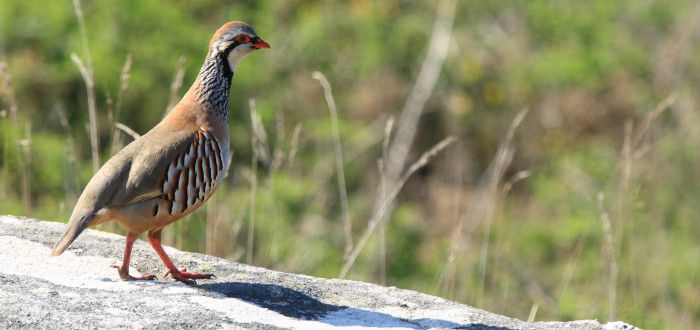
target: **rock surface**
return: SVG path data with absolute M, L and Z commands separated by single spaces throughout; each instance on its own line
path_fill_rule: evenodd
M 432 328 L 469 329 L 634 329 L 622 322 L 603 325 L 594 320 L 567 322 L 546 322 L 528 323 L 417 292 L 347 280 L 324 279 L 301 275 L 284 273 L 231 262 L 223 259 L 165 248 L 177 264 L 192 271 L 214 272 L 219 277 L 209 280 L 201 280 L 193 287 L 163 279 L 153 282 L 121 282 L 112 266 L 121 260 L 124 241 L 122 236 L 90 230 L 85 231 L 64 254 L 58 257 L 49 257 L 50 247 L 59 236 L 64 225 L 11 216 L 0 216 L 0 328 L 214 328 L 299 329 L 354 328 L 362 327 L 423 329 Z M 148 244 L 139 240 L 135 245 L 132 263 L 132 272 L 163 275 L 163 266 Z

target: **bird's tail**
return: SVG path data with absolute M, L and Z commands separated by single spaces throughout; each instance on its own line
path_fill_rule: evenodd
M 90 222 L 94 216 L 93 214 L 90 214 L 80 217 L 71 218 L 71 219 L 66 226 L 64 233 L 54 246 L 51 255 L 53 256 L 57 256 L 63 253 L 77 237 L 81 234 L 83 230 L 89 226 Z

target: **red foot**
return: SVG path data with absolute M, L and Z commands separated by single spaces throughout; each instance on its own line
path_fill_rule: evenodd
M 166 272 L 164 276 L 170 275 L 176 280 L 189 284 L 195 284 L 194 279 L 209 279 L 215 277 L 213 274 L 199 273 L 194 273 L 186 272 L 186 268 L 181 271 L 176 269 L 174 270 L 171 269 Z
M 153 275 L 148 275 L 140 277 L 136 277 L 129 275 L 128 270 L 116 265 L 111 267 L 116 268 L 117 268 L 120 278 L 124 281 L 148 280 L 154 280 L 157 278 Z

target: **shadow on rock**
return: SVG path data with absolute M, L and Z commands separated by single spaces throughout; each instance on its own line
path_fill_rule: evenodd
M 236 298 L 257 305 L 288 317 L 304 320 L 310 320 L 324 323 L 335 326 L 356 326 L 390 328 L 394 327 L 413 328 L 485 329 L 507 329 L 500 327 L 496 327 L 480 324 L 460 324 L 450 321 L 430 318 L 410 319 L 401 318 L 379 312 L 338 305 L 326 304 L 313 297 L 295 290 L 278 285 L 237 282 L 221 282 L 198 285 L 198 288 L 221 294 L 231 298 Z

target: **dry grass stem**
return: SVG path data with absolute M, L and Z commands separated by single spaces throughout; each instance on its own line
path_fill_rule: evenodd
M 186 57 L 182 56 L 178 59 L 176 72 L 171 82 L 170 88 L 169 101 L 166 107 L 165 114 L 169 113 L 172 108 L 176 105 L 179 100 L 179 91 L 182 86 L 184 78 L 184 72 L 185 74 L 184 66 L 186 62 Z
M 80 171 L 77 152 L 76 151 L 78 147 L 71 133 L 69 123 L 65 111 L 62 106 L 58 105 L 54 108 L 57 114 L 61 125 L 65 132 L 67 138 L 66 153 L 68 162 L 71 167 L 71 173 L 74 181 L 70 185 L 69 194 L 71 198 L 77 199 L 82 186 L 78 174 Z
M 503 199 L 514 184 L 527 177 L 530 173 L 526 171 L 520 172 L 503 185 L 499 190 L 505 172 L 512 162 L 515 149 L 513 142 L 514 134 L 528 113 L 528 109 L 523 109 L 515 117 L 511 123 L 504 137 L 501 141 L 492 161 L 477 188 L 474 197 L 456 226 L 450 247 L 450 249 L 441 273 L 437 280 L 436 286 L 446 288 L 454 289 L 451 283 L 455 277 L 457 257 L 466 246 L 467 239 L 465 232 L 467 228 L 474 228 L 481 223 L 484 229 L 483 236 L 484 241 L 480 258 L 480 285 L 477 294 L 477 301 L 482 302 L 485 286 L 485 280 L 487 273 L 487 263 L 489 252 L 491 226 L 497 207 L 503 203 Z
M 524 171 L 520 171 L 518 172 L 514 175 L 509 180 L 505 182 L 501 190 L 502 194 L 501 199 L 504 200 L 515 184 L 531 176 L 531 172 L 526 170 Z
M 604 206 L 604 197 L 601 192 L 598 196 L 598 204 L 600 216 L 603 228 L 604 236 L 603 248 L 608 265 L 608 320 L 612 321 L 616 320 L 617 286 L 619 273 L 614 245 L 614 237 L 609 215 Z
M 382 155 L 378 162 L 378 168 L 380 176 L 379 193 L 380 199 L 386 199 L 387 193 L 387 189 L 385 173 L 385 166 L 387 159 L 388 148 L 394 123 L 394 117 L 390 116 L 387 121 L 384 130 L 384 138 L 382 144 Z M 387 255 L 386 236 L 386 223 L 382 222 L 379 227 L 379 283 L 383 285 L 386 284 Z
M 499 197 L 499 185 L 503 178 L 505 172 L 512 162 L 515 149 L 513 142 L 515 132 L 529 111 L 528 109 L 524 109 L 519 112 L 511 123 L 507 132 L 504 138 L 501 142 L 491 165 L 487 171 L 487 182 L 484 193 L 480 197 L 484 198 L 481 204 L 481 209 L 479 222 L 484 221 L 484 240 L 480 262 L 480 269 L 481 279 L 477 297 L 480 304 L 483 300 L 485 291 L 488 256 L 490 245 L 491 228 L 497 207 L 502 201 Z
M 205 253 L 210 255 L 214 255 L 213 253 L 215 244 L 214 243 L 214 236 L 218 228 L 220 207 L 217 202 L 218 196 L 212 196 L 207 202 L 205 206 L 205 224 L 206 222 L 205 231 Z
M 12 83 L 12 79 L 7 69 L 7 63 L 4 61 L 0 61 L 0 77 L 2 84 L 0 90 L 1 94 L 9 108 L 9 117 L 15 126 L 18 124 L 19 118 L 19 107 L 18 107 Z
M 251 114 L 251 120 L 252 134 L 255 138 L 254 143 L 252 146 L 254 152 L 260 161 L 262 161 L 268 168 L 272 162 L 272 155 L 269 148 L 268 137 L 260 116 L 257 111 L 255 99 L 250 99 L 249 103 Z
M 24 208 L 28 217 L 32 215 L 31 186 L 30 179 L 31 177 L 29 171 L 32 165 L 31 156 L 32 136 L 31 121 L 25 122 L 24 138 L 17 141 L 20 147 L 20 159 L 22 159 L 22 170 L 20 171 L 21 181 L 22 201 L 23 199 Z
M 539 306 L 537 303 L 534 303 L 531 308 L 527 321 L 528 322 L 534 322 L 536 317 L 536 316 Z
M 83 49 L 84 55 L 87 61 L 87 68 L 90 73 L 94 72 L 93 71 L 93 63 L 90 52 L 87 37 L 87 30 L 85 25 L 85 21 L 81 6 L 80 0 L 74 0 L 72 1 L 77 20 L 78 20 L 81 37 L 81 41 Z
M 120 76 L 120 86 L 118 91 L 116 100 L 113 112 L 111 112 L 110 125 L 117 121 L 119 118 L 121 110 L 123 103 L 124 94 L 128 88 L 130 77 L 130 72 L 132 64 L 132 54 L 127 54 L 124 65 L 123 65 Z M 117 127 L 111 130 L 110 143 L 110 155 L 114 155 L 117 150 Z
M 243 226 L 244 220 L 248 211 L 249 204 L 244 204 L 237 216 L 234 219 L 233 223 L 230 227 L 227 235 L 234 238 L 238 237 L 241 230 Z M 243 254 L 243 250 L 239 248 L 236 248 L 227 255 L 227 259 L 232 260 L 238 261 Z M 232 246 L 234 244 L 228 243 Z
M 456 266 L 456 255 L 452 254 L 447 261 L 443 264 L 438 276 L 433 285 L 434 291 L 440 292 L 442 296 L 453 300 L 452 292 L 453 294 L 456 281 L 454 269 Z M 453 221 L 455 224 L 449 239 L 451 245 L 455 244 L 463 231 L 462 227 L 464 223 L 462 219 L 467 203 L 466 202 L 467 189 L 464 187 L 459 187 L 456 192 L 452 197 L 452 205 L 454 205 L 452 212 Z M 464 151 L 464 145 L 460 140 L 454 149 L 456 151 L 448 154 L 446 162 L 449 164 L 447 176 L 451 178 L 453 182 L 461 184 L 465 183 L 465 169 L 466 157 Z M 448 251 L 453 251 L 452 245 Z
M 286 154 L 282 151 L 285 144 L 286 132 L 284 123 L 284 119 L 283 112 L 278 112 L 275 118 L 275 146 L 271 156 L 270 171 L 272 173 L 276 172 L 282 165 Z
M 438 5 L 436 18 L 429 41 L 427 53 L 422 63 L 418 77 L 409 94 L 399 117 L 395 138 L 388 148 L 386 158 L 382 167 L 387 187 L 393 187 L 398 186 L 417 128 L 419 119 L 441 73 L 442 66 L 446 58 L 452 33 L 452 27 L 456 4 L 456 0 L 441 0 Z M 393 208 L 393 203 L 386 203 L 387 199 L 378 199 L 374 205 L 372 214 L 390 214 Z M 350 258 L 343 267 L 340 277 L 344 277 L 356 258 L 359 251 L 355 248 Z M 370 227 L 374 226 L 370 221 Z M 381 222 L 379 218 L 376 222 Z
M 257 171 L 260 149 L 258 146 L 260 142 L 259 140 L 260 132 L 256 132 L 256 125 L 260 126 L 258 130 L 262 129 L 262 134 L 264 134 L 264 130 L 260 121 L 259 115 L 257 114 L 254 100 L 250 98 L 249 104 L 251 115 L 251 124 L 253 132 L 251 135 L 251 141 L 252 151 L 250 185 L 249 222 L 247 235 L 246 254 L 246 260 L 247 264 L 253 264 L 253 257 L 255 226 L 256 201 L 257 193 Z
M 130 72 L 132 64 L 132 54 L 127 54 L 124 65 L 123 65 L 120 76 L 120 85 L 116 100 L 115 111 L 115 119 L 118 118 L 119 113 L 121 109 L 123 102 L 124 94 L 128 88 L 130 77 Z
M 232 205 L 221 199 L 226 198 L 220 195 L 211 197 L 206 206 L 206 228 L 205 226 L 206 243 L 205 250 L 207 254 L 223 257 L 228 257 L 230 252 L 230 246 L 235 245 L 231 244 L 231 238 L 237 237 L 245 212 L 245 206 L 243 207 L 244 213 L 240 214 L 235 218 L 237 219 L 233 224 L 234 228 L 232 229 L 227 217 L 231 212 Z
M 288 157 L 287 166 L 291 168 L 293 166 L 299 146 L 300 135 L 302 127 L 302 125 L 298 123 L 295 127 L 291 138 L 289 155 Z
M 506 259 L 504 255 L 494 259 L 504 266 L 509 272 L 525 289 L 530 298 L 539 306 L 551 307 L 555 305 L 555 301 L 545 285 L 543 285 L 537 277 L 532 275 L 527 268 L 523 266 L 517 261 Z
M 663 100 L 657 105 L 653 111 L 647 113 L 637 129 L 633 138 L 632 145 L 633 149 L 638 149 L 642 147 L 641 144 L 648 135 L 652 124 L 660 115 L 674 104 L 678 98 L 679 95 L 678 92 L 673 92 Z
M 334 151 L 339 193 L 341 205 L 341 214 L 344 226 L 345 246 L 344 256 L 347 259 L 353 248 L 352 223 L 349 212 L 349 206 L 345 178 L 344 163 L 339 130 L 337 109 L 335 101 L 333 97 L 330 84 L 324 74 L 316 70 L 312 75 L 313 78 L 319 81 L 324 91 L 324 95 L 330 112 L 331 124 L 334 146 Z
M 441 0 L 438 5 L 438 10 L 429 43 L 427 54 L 423 61 L 418 77 L 405 103 L 398 121 L 397 130 L 394 140 L 390 147 L 387 165 L 387 178 L 391 184 L 398 180 L 402 172 L 414 138 L 419 120 L 427 101 L 430 97 L 440 75 L 442 66 L 447 56 L 450 41 L 452 34 L 452 27 L 456 4 L 456 0 Z
M 100 166 L 99 153 L 99 148 L 97 128 L 96 102 L 95 98 L 94 83 L 92 74 L 77 54 L 71 52 L 71 58 L 78 68 L 86 84 L 88 104 L 89 122 L 88 128 L 90 138 L 93 172 L 97 172 Z
M 97 120 L 97 110 L 94 86 L 94 77 L 93 62 L 91 56 L 87 38 L 87 30 L 85 26 L 85 21 L 80 2 L 80 0 L 73 0 L 73 5 L 79 25 L 84 56 L 86 60 L 85 65 L 77 54 L 71 52 L 71 58 L 79 69 L 86 84 L 89 116 L 89 129 L 91 148 L 91 152 L 93 168 L 93 172 L 97 172 L 100 166 L 99 153 L 99 148 Z
M 344 153 L 344 160 L 345 164 L 348 164 L 359 159 L 366 154 L 379 143 L 381 143 L 382 135 L 376 133 L 375 129 L 368 129 L 368 133 L 372 136 L 370 138 L 362 140 L 347 146 L 348 148 Z M 316 180 L 316 186 L 321 187 L 325 186 L 327 182 L 331 179 L 336 171 L 335 162 L 321 161 L 323 162 L 317 162 L 311 171 L 313 173 Z M 326 195 L 326 191 L 319 191 L 319 193 L 315 196 L 320 197 L 320 195 Z M 371 127 L 375 127 L 377 125 L 370 125 Z
M 636 128 L 631 120 L 625 122 L 623 130 L 623 144 L 620 152 L 619 175 L 617 194 L 617 203 L 615 217 L 617 219 L 613 237 L 616 243 L 616 252 L 618 256 L 622 254 L 625 234 L 630 237 L 627 239 L 629 258 L 625 258 L 629 261 L 628 269 L 630 276 L 632 302 L 636 306 L 638 302 L 637 297 L 636 248 L 636 244 L 634 222 L 627 223 L 629 212 L 634 200 L 632 195 L 633 165 L 638 160 L 651 148 L 650 135 L 652 124 L 660 115 L 674 104 L 678 97 L 678 92 L 673 92 L 658 104 L 655 109 L 647 113 Z M 611 310 L 610 314 L 614 316 L 614 310 Z M 617 283 L 617 277 L 614 282 Z
M 583 254 L 585 244 L 588 239 L 592 230 L 588 229 L 586 233 L 579 239 L 577 243 L 573 253 L 572 260 L 565 271 L 561 281 L 558 297 L 558 300 L 561 301 L 565 296 L 577 267 L 581 258 L 582 252 Z
M 349 257 L 345 262 L 338 276 L 340 278 L 345 278 L 348 272 L 355 262 L 359 254 L 364 247 L 371 236 L 383 220 L 391 205 L 403 186 L 413 173 L 428 164 L 431 159 L 455 141 L 455 137 L 449 136 L 441 141 L 430 149 L 421 155 L 418 160 L 411 165 L 392 188 L 375 213 L 374 212 L 368 223 L 368 227 L 358 241 Z
M 12 82 L 12 78 L 8 71 L 6 62 L 0 60 L 0 95 L 4 98 L 6 103 L 9 108 L 9 118 L 12 123 L 10 135 L 17 141 L 17 150 L 19 163 L 20 181 L 20 187 L 23 205 L 26 214 L 30 216 L 32 212 L 31 189 L 30 181 L 31 155 L 31 122 L 25 123 L 25 130 L 23 135 L 19 132 L 21 125 L 19 115 L 19 108 L 14 91 Z
M 136 132 L 132 129 L 126 125 L 122 123 L 115 123 L 115 128 L 120 130 L 122 131 L 133 138 L 134 140 L 138 139 L 141 135 Z

